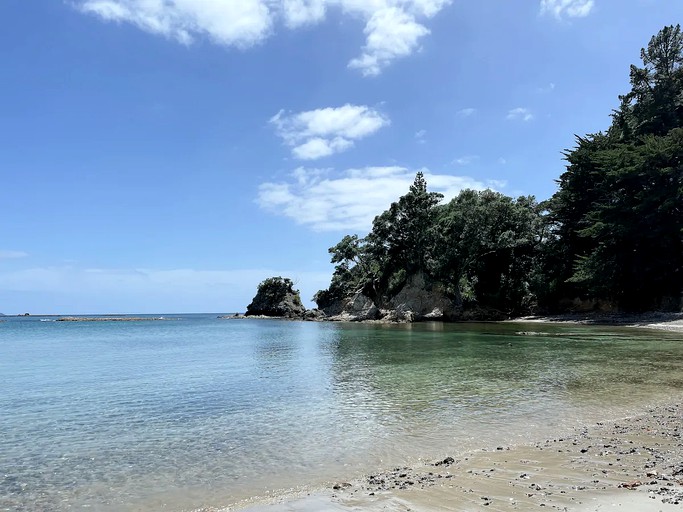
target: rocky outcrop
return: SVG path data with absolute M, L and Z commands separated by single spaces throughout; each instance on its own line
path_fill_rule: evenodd
M 410 322 L 422 320 L 448 320 L 457 318 L 460 313 L 460 309 L 455 301 L 447 296 L 442 286 L 437 283 L 430 283 L 421 272 L 410 277 L 400 292 L 386 303 L 378 304 L 361 292 L 357 292 L 343 300 L 337 301 L 324 309 L 329 320 L 338 321 L 368 321 L 377 320 L 387 322 Z
M 258 287 L 257 292 L 251 303 L 247 306 L 247 310 L 245 316 L 261 316 L 291 318 L 303 318 L 306 313 L 306 309 L 303 305 L 298 291 L 293 289 L 293 282 L 287 278 L 278 277 L 266 278 Z
M 419 273 L 410 277 L 399 293 L 389 301 L 386 315 L 393 317 L 398 321 L 433 320 L 452 319 L 459 315 L 460 309 L 454 300 L 448 297 L 440 284 L 436 283 L 428 283 L 423 274 Z
M 342 302 L 340 307 L 341 311 L 335 315 L 330 315 L 327 319 L 335 321 L 357 321 L 376 320 L 380 318 L 380 310 L 370 298 L 366 296 L 361 292 L 357 292 Z

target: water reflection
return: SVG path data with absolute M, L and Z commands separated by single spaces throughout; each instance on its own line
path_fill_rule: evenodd
M 672 360 L 671 353 L 681 351 L 680 342 L 674 346 L 661 335 L 623 329 L 617 332 L 608 328 L 567 326 L 534 326 L 535 335 L 519 335 L 528 327 L 517 324 L 463 324 L 455 325 L 430 323 L 405 326 L 369 325 L 341 325 L 332 368 L 335 396 L 340 403 L 353 402 L 354 413 L 349 417 L 372 417 L 383 425 L 391 425 L 396 436 L 393 441 L 400 445 L 401 432 L 409 433 L 411 438 L 433 446 L 448 439 L 467 437 L 475 427 L 483 439 L 495 437 L 499 432 L 529 424 L 550 426 L 579 419 L 584 411 L 614 407 L 634 406 L 662 393 L 665 386 L 675 392 L 682 389 L 683 362 L 680 357 Z

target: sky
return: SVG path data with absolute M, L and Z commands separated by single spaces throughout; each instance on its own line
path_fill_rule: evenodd
M 244 311 L 262 278 L 279 275 L 293 279 L 308 307 L 314 292 L 327 286 L 333 269 L 327 250 L 348 233 L 367 234 L 375 217 L 407 191 L 417 171 L 424 172 L 430 190 L 444 193 L 447 200 L 464 188 L 493 189 L 512 196 L 533 195 L 540 200 L 551 197 L 564 167 L 562 152 L 574 146 L 574 137 L 607 129 L 619 95 L 629 91 L 629 65 L 639 63 L 640 50 L 663 26 L 681 22 L 683 2 L 673 0 L 0 0 L 0 74 L 0 313 L 58 314 L 222 312 Z

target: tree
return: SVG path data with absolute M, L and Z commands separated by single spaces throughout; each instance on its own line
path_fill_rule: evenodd
M 433 274 L 446 285 L 457 301 L 510 312 L 520 311 L 528 307 L 531 300 L 530 279 L 536 247 L 541 241 L 540 211 L 534 197 L 521 197 L 516 200 L 502 194 L 488 190 L 482 191 L 464 190 L 450 202 L 439 209 L 438 219 L 434 227 L 435 243 L 434 253 L 438 255 L 434 261 Z
M 428 262 L 431 256 L 431 226 L 434 221 L 435 207 L 444 196 L 438 193 L 428 192 L 426 181 L 422 172 L 418 172 L 407 194 L 391 205 L 389 209 L 374 219 L 372 231 L 366 239 L 369 252 L 379 264 L 378 287 L 383 291 L 391 293 L 401 288 L 409 275 L 428 270 Z
M 631 91 L 625 95 L 620 96 L 621 104 L 614 116 L 615 120 L 614 128 L 619 131 L 623 140 L 633 140 L 640 136 L 648 134 L 665 135 L 669 130 L 683 125 L 683 36 L 680 25 L 664 27 L 659 33 L 651 38 L 647 48 L 641 49 L 641 58 L 644 67 L 631 66 L 630 73 Z
M 641 52 L 643 67 L 630 66 L 631 92 L 620 97 L 622 105 L 614 112 L 612 125 L 607 132 L 578 138 L 576 149 L 566 152 L 567 170 L 560 178 L 558 191 L 547 205 L 555 239 L 548 245 L 550 257 L 556 264 L 552 278 L 564 295 L 578 295 L 609 300 L 623 309 L 644 309 L 660 307 L 671 299 L 679 299 L 683 288 L 682 191 L 681 164 L 683 156 L 683 36 L 679 26 L 669 26 L 660 31 Z

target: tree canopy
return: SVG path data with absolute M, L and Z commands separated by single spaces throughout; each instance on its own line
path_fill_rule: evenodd
M 642 67 L 630 66 L 631 91 L 619 97 L 620 105 L 612 114 L 612 122 L 606 131 L 576 137 L 576 147 L 565 151 L 566 169 L 557 181 L 559 190 L 548 200 L 538 204 L 533 197 L 512 198 L 493 191 L 465 190 L 446 204 L 441 204 L 442 195 L 428 191 L 424 174 L 418 172 L 408 192 L 375 218 L 368 236 L 347 235 L 329 251 L 336 266 L 329 289 L 318 292 L 314 298 L 322 308 L 353 293 L 362 292 L 380 306 L 397 294 L 412 275 L 422 274 L 428 283 L 438 283 L 458 305 L 491 308 L 514 315 L 537 308 L 552 310 L 575 298 L 601 300 L 625 310 L 680 308 L 683 289 L 683 36 L 679 25 L 664 27 L 641 52 Z

